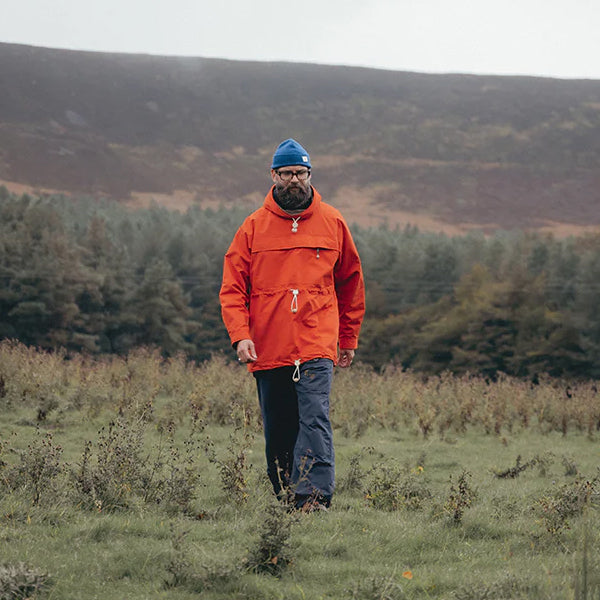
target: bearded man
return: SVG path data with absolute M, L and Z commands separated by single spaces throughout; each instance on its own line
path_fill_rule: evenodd
M 296 141 L 290 138 L 282 142 L 275 151 L 271 167 L 272 186 L 262 206 L 247 218 L 238 230 L 226 254 L 220 296 L 223 319 L 239 361 L 246 364 L 256 380 L 264 430 L 268 476 L 278 497 L 291 498 L 296 509 L 307 511 L 326 509 L 330 506 L 335 478 L 333 437 L 329 414 L 329 403 L 334 364 L 346 369 L 353 361 L 365 308 L 363 276 L 359 256 L 347 225 L 339 211 L 322 201 L 320 194 L 311 184 L 311 162 L 308 152 Z

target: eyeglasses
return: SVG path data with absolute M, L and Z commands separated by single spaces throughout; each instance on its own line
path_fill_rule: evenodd
M 299 181 L 303 181 L 307 180 L 310 175 L 310 170 L 291 171 L 289 170 L 277 170 L 276 173 L 285 183 L 292 180 L 295 175 Z

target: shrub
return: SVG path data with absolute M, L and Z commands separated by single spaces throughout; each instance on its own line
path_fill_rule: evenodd
M 21 562 L 16 563 L 0 565 L 0 600 L 26 600 L 44 592 L 49 588 L 50 579 L 48 574 L 38 569 L 29 566 Z
M 145 451 L 145 438 L 147 423 L 145 418 L 128 419 L 121 417 L 100 431 L 96 453 L 92 441 L 87 442 L 77 471 L 71 473 L 77 493 L 86 506 L 100 511 L 126 508 L 134 500 L 163 505 L 169 509 L 189 510 L 189 504 L 194 499 L 199 478 L 196 462 L 199 454 L 198 444 L 195 439 L 195 431 L 185 440 L 183 453 L 174 442 L 172 427 L 162 433 L 158 445 L 154 445 L 149 452 Z
M 444 506 L 445 511 L 450 515 L 454 524 L 459 524 L 462 520 L 465 510 L 471 506 L 477 497 L 477 492 L 471 486 L 470 481 L 471 475 L 468 471 L 463 471 L 457 481 L 456 486 L 452 482 L 452 478 L 450 478 L 450 491 Z
M 570 519 L 581 515 L 587 506 L 600 504 L 600 480 L 597 476 L 591 480 L 579 478 L 555 491 L 538 499 L 534 507 L 540 516 L 541 522 L 548 533 L 556 535 L 570 528 Z
M 248 570 L 257 573 L 267 573 L 278 577 L 292 562 L 292 554 L 290 545 L 291 525 L 295 518 L 292 514 L 287 511 L 284 505 L 271 504 L 267 506 L 264 524 L 258 540 L 250 550 L 245 564 Z
M 426 484 L 423 467 L 419 466 L 414 469 L 403 468 L 395 464 L 384 464 L 375 465 L 371 472 L 367 488 L 366 498 L 373 507 L 382 510 L 394 511 L 404 509 L 418 509 L 422 507 L 424 502 L 430 498 L 432 494 Z
M 34 505 L 39 504 L 43 495 L 53 492 L 56 478 L 64 472 L 64 468 L 61 463 L 62 447 L 53 443 L 52 433 L 47 433 L 42 437 L 40 431 L 36 428 L 36 438 L 28 445 L 26 450 L 21 455 L 19 464 L 7 471 L 5 480 L 11 490 L 21 489 L 30 493 Z

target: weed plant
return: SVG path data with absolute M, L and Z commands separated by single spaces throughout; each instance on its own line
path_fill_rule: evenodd
M 47 574 L 22 562 L 2 564 L 0 564 L 0 600 L 25 600 L 36 597 L 40 598 L 49 587 L 50 582 Z
M 554 490 L 550 493 L 539 498 L 537 502 L 539 513 L 545 528 L 550 534 L 555 535 L 570 527 L 570 522 L 572 518 L 582 515 L 584 511 L 592 507 L 596 509 L 600 507 L 600 478 L 597 476 L 591 479 L 578 478 L 572 482 L 563 484 L 558 490 Z
M 248 457 L 254 438 L 253 434 L 249 431 L 247 426 L 235 428 L 234 432 L 229 436 L 229 440 L 224 457 L 220 457 L 215 449 L 215 445 L 211 438 L 207 436 L 204 448 L 210 462 L 218 467 L 221 478 L 221 488 L 227 497 L 240 504 L 246 502 L 249 496 L 249 475 L 251 466 Z
M 477 497 L 477 492 L 471 485 L 471 474 L 467 471 L 463 471 L 459 476 L 455 485 L 450 477 L 450 491 L 444 506 L 446 511 L 451 517 L 452 523 L 456 525 L 462 522 L 465 510 L 471 506 Z
M 54 443 L 52 433 L 48 432 L 42 436 L 40 430 L 36 427 L 36 433 L 34 438 L 20 454 L 20 462 L 12 468 L 7 470 L 4 475 L 4 483 L 10 490 L 25 489 L 30 494 L 33 505 L 38 505 L 43 495 L 49 495 L 56 490 L 56 480 L 64 471 L 66 466 L 61 463 L 62 448 Z
M 426 500 L 432 497 L 431 491 L 427 485 L 423 467 L 419 465 L 416 469 L 404 468 L 393 462 L 388 462 L 378 464 L 371 469 L 365 497 L 374 508 L 391 511 L 404 509 L 415 510 L 422 508 Z
M 267 504 L 266 513 L 263 525 L 258 539 L 250 549 L 245 563 L 248 570 L 257 573 L 266 573 L 279 576 L 290 566 L 293 560 L 293 555 L 290 543 L 292 525 L 295 520 L 293 513 L 290 513 L 285 505 Z

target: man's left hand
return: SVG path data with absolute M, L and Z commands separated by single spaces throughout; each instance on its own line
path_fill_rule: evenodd
M 353 360 L 355 352 L 354 349 L 340 349 L 338 356 L 338 366 L 344 368 L 349 367 Z

